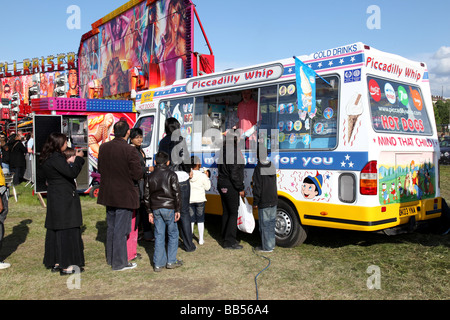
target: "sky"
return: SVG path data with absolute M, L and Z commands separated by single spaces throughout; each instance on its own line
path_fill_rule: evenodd
M 446 0 L 326 0 L 314 1 L 292 0 L 192 0 L 196 7 L 201 21 L 215 56 L 216 71 L 247 66 L 307 54 L 356 42 L 362 42 L 374 48 L 426 63 L 429 71 L 432 94 L 450 98 L 450 1 Z M 10 63 L 14 60 L 20 62 L 25 59 L 78 51 L 81 36 L 91 30 L 91 24 L 124 4 L 128 0 L 45 0 L 37 2 L 30 0 L 0 0 L 2 11 L 0 18 L 3 30 L 0 45 L 0 61 Z M 195 32 L 195 50 L 201 53 L 210 53 L 197 26 Z M 72 4 L 79 8 L 80 26 L 72 29 L 67 26 L 67 21 L 73 18 Z

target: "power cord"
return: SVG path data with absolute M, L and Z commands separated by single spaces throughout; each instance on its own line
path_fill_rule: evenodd
M 259 300 L 258 286 L 257 281 L 258 276 L 270 266 L 271 262 L 271 260 L 269 258 L 259 254 L 257 254 L 255 248 L 252 248 L 252 250 L 254 254 L 267 260 L 268 260 L 268 265 L 259 272 L 255 277 L 256 296 L 256 300 Z

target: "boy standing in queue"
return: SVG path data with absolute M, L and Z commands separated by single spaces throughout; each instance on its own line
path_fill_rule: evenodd
M 181 202 L 181 194 L 177 174 L 173 172 L 169 166 L 170 162 L 168 154 L 160 150 L 155 157 L 155 167 L 153 173 L 147 177 L 144 189 L 144 202 L 149 213 L 149 221 L 154 224 L 155 228 L 154 232 L 155 236 L 155 246 L 153 259 L 155 272 L 161 272 L 165 266 L 168 270 L 182 266 L 182 261 L 176 258 L 178 247 L 178 240 L 179 234 L 177 222 L 180 218 Z M 165 246 L 166 234 L 167 227 L 168 238 L 167 251 Z
M 256 248 L 257 251 L 266 252 L 272 252 L 275 247 L 275 225 L 276 219 L 278 198 L 277 191 L 277 180 L 275 167 L 272 162 L 267 160 L 267 149 L 260 147 L 258 151 L 258 162 L 253 174 L 252 182 L 253 188 L 253 207 L 258 209 L 259 225 L 260 234 L 261 234 L 262 245 Z

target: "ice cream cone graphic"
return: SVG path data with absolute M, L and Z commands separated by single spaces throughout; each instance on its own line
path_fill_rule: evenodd
M 359 118 L 363 111 L 362 103 L 361 99 L 362 95 L 360 94 L 355 94 L 350 100 L 347 106 L 348 124 L 348 142 L 350 142 L 354 129 Z

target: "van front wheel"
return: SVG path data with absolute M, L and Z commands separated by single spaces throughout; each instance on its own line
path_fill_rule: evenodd
M 278 202 L 275 231 L 276 233 L 276 244 L 281 247 L 294 247 L 303 243 L 306 239 L 307 235 L 307 231 L 306 227 L 302 226 L 298 215 L 295 210 L 290 204 L 285 201 L 280 199 Z

